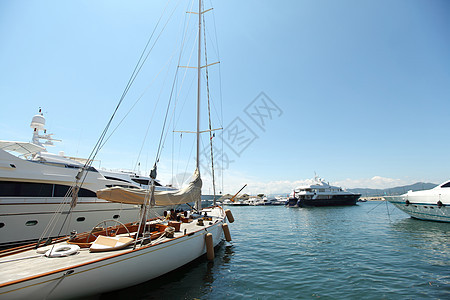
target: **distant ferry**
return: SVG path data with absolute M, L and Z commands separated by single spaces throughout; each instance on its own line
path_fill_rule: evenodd
M 306 184 L 295 188 L 292 192 L 285 206 L 294 207 L 305 207 L 328 206 L 334 206 L 355 205 L 361 195 L 345 191 L 340 187 L 330 185 L 322 179 L 317 176 L 315 177 L 312 184 Z
M 409 191 L 405 194 L 398 196 L 389 196 L 383 197 L 398 208 L 411 216 L 411 217 L 419 219 L 433 221 L 450 222 L 450 180 L 432 189 L 419 191 Z

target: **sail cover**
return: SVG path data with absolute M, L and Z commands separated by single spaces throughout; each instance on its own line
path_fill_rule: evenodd
M 154 191 L 155 204 L 163 206 L 169 205 L 182 204 L 196 201 L 201 198 L 201 191 L 202 183 L 198 169 L 196 169 L 193 175 L 193 179 L 189 184 L 189 185 L 182 189 L 174 191 Z M 112 187 L 97 191 L 97 197 L 108 201 L 127 204 L 142 205 L 140 204 L 150 203 L 150 190 L 118 187 Z

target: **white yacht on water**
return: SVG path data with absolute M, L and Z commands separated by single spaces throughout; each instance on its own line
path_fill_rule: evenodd
M 384 198 L 393 204 L 398 208 L 408 214 L 413 218 L 432 221 L 450 222 L 450 181 L 447 181 L 432 189 L 419 191 L 409 191 L 403 195 L 395 196 L 385 196 Z
M 285 206 L 294 207 L 304 207 L 327 206 L 334 206 L 355 205 L 361 195 L 345 191 L 340 187 L 330 185 L 322 179 L 316 176 L 311 184 L 306 184 L 295 188 L 292 192 Z
M 39 239 L 47 225 L 70 188 L 74 177 L 84 164 L 86 160 L 48 153 L 45 147 L 53 144 L 52 134 L 45 134 L 45 119 L 40 109 L 38 114 L 32 118 L 33 138 L 31 142 L 0 141 L 0 248 L 33 241 Z M 97 220 L 107 218 L 121 221 L 125 223 L 134 221 L 139 212 L 139 206 L 133 205 L 114 203 L 98 199 L 95 192 L 100 189 L 115 186 L 135 188 L 148 188 L 150 178 L 129 172 L 98 170 L 91 166 L 87 177 L 79 193 L 78 205 L 73 209 L 73 214 L 70 220 L 65 220 L 69 205 L 59 214 L 60 224 L 64 222 L 70 223 L 70 230 L 81 232 L 89 230 L 96 224 Z M 53 230 L 50 236 L 57 237 L 68 233 Z M 158 214 L 162 214 L 167 207 L 160 207 L 153 210 Z M 158 182 L 156 190 L 170 190 L 173 188 L 160 186 Z

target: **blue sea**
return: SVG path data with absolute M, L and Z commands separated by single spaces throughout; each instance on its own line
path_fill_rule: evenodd
M 230 226 L 233 241 L 223 243 L 217 250 L 214 262 L 209 262 L 203 257 L 184 267 L 159 278 L 127 289 L 101 295 L 99 299 L 240 299 L 249 297 L 256 299 L 450 299 L 450 223 L 429 222 L 413 219 L 386 202 L 373 201 L 346 207 L 294 208 L 275 206 L 231 207 L 235 220 Z

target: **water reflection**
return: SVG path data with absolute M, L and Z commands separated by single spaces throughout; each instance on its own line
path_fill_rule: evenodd
M 138 285 L 117 291 L 103 294 L 99 296 L 100 300 L 109 299 L 126 299 L 130 298 L 141 299 L 161 299 L 182 298 L 186 299 L 201 298 L 206 296 L 210 293 L 215 282 L 218 276 L 219 271 L 231 263 L 234 253 L 233 244 L 225 242 L 216 249 L 216 255 L 213 262 L 207 261 L 205 256 L 198 259 L 184 266 L 165 275 Z
M 411 218 L 403 219 L 392 224 L 392 228 L 398 233 L 403 235 L 407 235 L 407 238 L 402 239 L 405 243 L 406 246 L 416 249 L 422 260 L 435 265 L 443 265 L 450 266 L 450 223 L 424 221 Z

